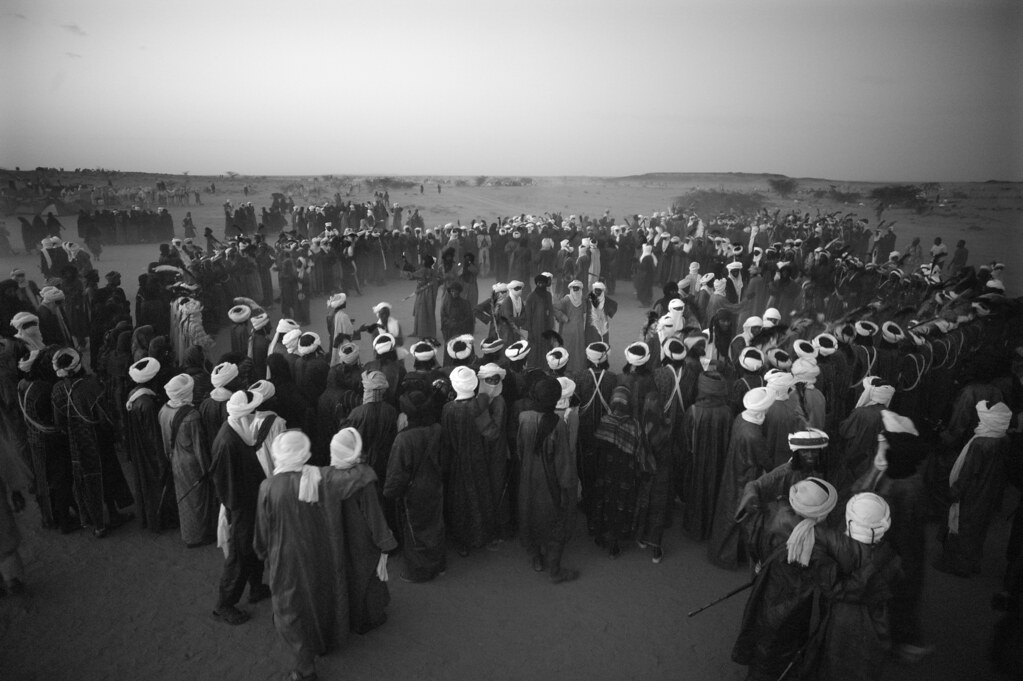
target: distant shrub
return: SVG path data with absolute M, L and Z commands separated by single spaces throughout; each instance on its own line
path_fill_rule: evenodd
M 758 211 L 767 204 L 764 195 L 754 192 L 732 192 L 714 189 L 716 190 L 694 190 L 673 200 L 673 208 L 675 212 L 690 210 L 706 216 L 724 213 L 745 213 Z
M 926 194 L 921 187 L 913 185 L 888 185 L 873 189 L 870 195 L 871 199 L 878 200 L 888 207 L 907 208 L 923 214 L 928 208 Z
M 768 181 L 770 188 L 776 193 L 784 198 L 788 197 L 796 191 L 798 187 L 798 181 L 792 178 L 784 177 L 782 178 L 770 178 Z
M 488 179 L 488 176 L 477 176 L 474 181 L 475 182 L 475 186 L 480 187 L 484 185 Z

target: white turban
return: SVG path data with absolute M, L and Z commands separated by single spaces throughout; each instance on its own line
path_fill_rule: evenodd
M 863 337 L 869 337 L 875 335 L 878 331 L 877 325 L 872 322 L 866 321 L 858 321 L 854 326 L 856 334 Z
M 261 310 L 249 318 L 249 321 L 254 330 L 259 330 L 267 326 L 270 318 L 266 312 Z
M 747 318 L 744 322 L 742 326 L 744 330 L 749 329 L 753 327 L 763 327 L 763 321 L 760 317 L 756 316 L 752 316 Z
M 62 348 L 55 353 L 51 361 L 54 370 L 58 378 L 64 378 L 76 372 L 81 367 L 81 358 L 78 352 L 71 348 Z M 64 362 L 65 357 L 70 358 Z
M 781 313 L 775 308 L 769 308 L 764 312 L 762 326 L 765 328 L 772 328 L 781 322 Z
M 379 316 L 381 312 L 385 309 L 390 311 L 392 308 L 391 304 L 387 302 L 380 302 L 372 307 L 373 313 Z
M 558 381 L 561 387 L 561 396 L 556 406 L 556 409 L 568 409 L 570 401 L 576 389 L 576 384 L 572 379 L 565 377 L 558 377 Z
M 687 350 L 685 344 L 677 338 L 672 337 L 664 340 L 660 347 L 664 356 L 673 361 L 679 361 L 684 360 L 687 354 Z
M 531 348 L 528 341 L 517 341 L 505 349 L 505 354 L 508 359 L 512 361 L 516 361 L 523 360 L 529 353 Z
M 496 293 L 503 293 L 508 291 L 508 284 L 501 282 L 499 282 L 492 285 L 492 291 Z
M 635 367 L 638 367 L 646 364 L 650 357 L 649 348 L 646 343 L 640 342 L 634 342 L 625 348 L 625 358 L 628 364 Z
M 259 380 L 252 384 L 248 389 L 251 392 L 261 394 L 263 404 L 264 403 L 274 397 L 276 393 L 276 388 L 274 384 L 267 380 Z
M 764 359 L 762 354 L 756 347 L 748 347 L 743 349 L 740 353 L 738 361 L 742 368 L 749 372 L 757 372 L 764 366 Z
M 789 446 L 792 451 L 796 451 L 804 449 L 820 449 L 828 446 L 829 442 L 829 436 L 824 431 L 813 428 L 809 428 L 806 430 L 789 434 L 787 438 Z
M 818 349 L 820 356 L 829 356 L 835 353 L 838 347 L 838 341 L 836 337 L 829 333 L 822 333 L 815 337 L 813 341 L 814 344 Z
M 421 362 L 433 360 L 436 356 L 436 351 L 431 343 L 424 341 L 419 341 L 410 348 L 411 353 L 414 359 Z
M 743 405 L 746 410 L 758 412 L 766 412 L 775 401 L 775 395 L 772 391 L 765 387 L 758 387 L 748 390 L 743 397 Z
M 714 294 L 724 295 L 726 292 L 726 288 L 727 282 L 725 278 L 714 279 Z
M 766 386 L 774 391 L 776 400 L 784 400 L 788 399 L 789 390 L 795 381 L 791 373 L 786 372 L 775 369 L 772 369 L 766 373 L 764 377 Z
M 395 340 L 394 336 L 388 333 L 382 333 L 374 338 L 373 343 L 374 351 L 379 355 L 384 354 L 394 349 L 395 345 Z
M 608 345 L 602 342 L 595 342 L 586 346 L 586 356 L 588 361 L 596 365 L 597 365 L 607 360 L 609 349 Z
M 701 276 L 699 280 L 700 285 L 706 285 L 711 283 L 715 279 L 715 275 L 711 272 L 710 272 Z
M 348 469 L 359 463 L 362 454 L 363 442 L 359 431 L 351 427 L 347 427 L 335 434 L 330 442 L 331 466 L 343 470 Z
M 450 378 L 451 385 L 456 394 L 456 399 L 465 399 L 474 396 L 479 380 L 476 374 L 471 368 L 464 366 L 460 366 L 451 371 Z
M 229 320 L 235 323 L 244 323 L 250 319 L 252 310 L 248 305 L 236 305 L 228 311 Z
M 164 390 L 168 398 L 168 406 L 175 408 L 181 407 L 191 403 L 193 398 L 194 384 L 194 380 L 189 374 L 179 374 L 168 381 L 164 386 Z
M 351 365 L 356 363 L 360 356 L 358 347 L 354 343 L 348 342 L 344 342 L 338 349 L 338 355 L 340 362 L 346 365 Z
M 44 303 L 64 301 L 66 295 L 58 288 L 51 286 L 47 286 L 40 290 L 40 296 Z
M 811 358 L 804 358 L 802 357 L 793 363 L 791 371 L 793 378 L 796 383 L 813 383 L 820 374 L 820 370 L 815 360 Z
M 295 354 L 300 340 L 303 335 L 301 329 L 293 329 L 285 334 L 282 339 L 282 343 L 286 349 L 290 354 Z
M 818 349 L 812 342 L 798 338 L 793 344 L 793 350 L 798 358 L 816 358 L 819 353 Z
M 337 309 L 341 307 L 346 304 L 347 297 L 345 293 L 338 293 L 333 295 L 328 299 L 327 304 L 328 308 L 333 309 Z
M 855 405 L 857 408 L 870 405 L 877 404 L 887 407 L 895 393 L 895 388 L 890 385 L 880 385 L 881 379 L 875 376 L 866 376 L 861 383 L 863 391 Z
M 281 334 L 285 334 L 293 330 L 300 329 L 299 325 L 293 319 L 283 318 L 278 323 L 276 329 L 276 333 Z
M 143 384 L 149 382 L 157 375 L 161 368 L 160 362 L 154 358 L 148 357 L 136 362 L 128 368 L 129 377 L 137 384 Z
M 10 321 L 10 325 L 17 331 L 21 331 L 24 326 L 29 323 L 33 323 L 38 324 L 39 320 L 36 315 L 28 312 L 19 312 L 14 315 Z
M 769 363 L 775 367 L 783 370 L 791 368 L 792 360 L 788 353 L 781 348 L 776 347 L 768 350 L 766 356 Z
M 321 472 L 318 467 L 305 465 L 311 455 L 311 441 L 301 430 L 286 430 L 278 435 L 271 444 L 271 452 L 275 466 L 274 475 L 293 472 L 301 472 L 301 478 L 299 484 L 299 500 L 308 503 L 315 503 L 319 500 L 318 489 L 321 478 Z
M 906 337 L 899 325 L 893 322 L 889 321 L 883 324 L 881 330 L 883 339 L 889 343 L 897 343 Z
M 854 495 L 848 502 L 846 508 L 846 534 L 856 541 L 867 544 L 875 544 L 881 540 L 891 524 L 890 511 L 888 505 L 883 498 L 873 493 L 866 492 Z
M 464 334 L 455 337 L 448 341 L 447 346 L 447 352 L 449 356 L 455 359 L 460 360 L 468 358 L 473 352 L 473 343 L 474 339 L 471 334 Z
M 237 419 L 252 413 L 262 402 L 262 397 L 259 393 L 254 393 L 244 390 L 233 392 L 227 403 L 227 411 L 229 418 Z
M 305 332 L 300 337 L 295 352 L 298 356 L 306 356 L 311 354 L 321 347 L 321 341 L 317 333 L 311 332 Z
M 557 370 L 562 368 L 567 364 L 569 357 L 569 353 L 563 348 L 558 347 L 553 349 L 547 353 L 546 360 L 548 365 L 551 370 Z
M 239 376 L 239 368 L 234 364 L 226 362 L 215 366 L 211 374 L 211 383 L 214 388 L 222 388 Z
M 787 541 L 788 563 L 796 562 L 808 567 L 815 542 L 814 527 L 828 516 L 836 505 L 838 496 L 835 487 L 826 481 L 815 477 L 810 477 L 791 486 L 789 493 L 789 504 L 793 511 L 803 518 L 792 531 Z

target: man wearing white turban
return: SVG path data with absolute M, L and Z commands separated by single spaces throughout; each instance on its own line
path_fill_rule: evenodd
M 455 367 L 450 376 L 450 381 L 457 398 L 443 406 L 441 418 L 443 429 L 442 450 L 447 453 L 449 464 L 448 480 L 445 490 L 445 510 L 448 520 L 448 531 L 461 555 L 467 555 L 470 549 L 491 545 L 496 549 L 497 533 L 497 502 L 489 463 L 486 458 L 487 450 L 486 441 L 477 420 L 480 409 L 475 393 L 480 380 L 470 367 Z
M 949 497 L 952 501 L 948 516 L 947 530 L 942 555 L 934 565 L 936 569 L 959 576 L 967 577 L 980 572 L 980 562 L 988 528 L 1002 498 L 1007 476 L 1006 463 L 1010 455 L 1010 441 L 1007 434 L 1013 413 L 1005 403 L 984 401 L 976 404 L 978 423 L 971 438 L 959 452 L 949 477 Z
M 312 446 L 307 436 L 298 430 L 288 430 L 277 436 L 271 446 L 277 467 L 273 475 L 261 484 L 258 498 L 254 549 L 258 558 L 266 561 L 272 598 L 273 620 L 278 633 L 295 655 L 295 668 L 290 678 L 306 679 L 315 678 L 315 657 L 329 651 L 348 625 L 338 621 L 345 612 L 337 607 L 347 594 L 337 592 L 340 586 L 333 575 L 343 571 L 333 552 L 325 515 L 319 504 L 321 469 L 307 465 Z
M 773 462 L 763 431 L 763 424 L 766 412 L 775 401 L 775 393 L 764 387 L 756 387 L 747 391 L 742 398 L 743 410 L 733 421 L 718 494 L 708 550 L 708 556 L 714 564 L 727 569 L 736 569 L 747 557 L 746 545 L 734 517 L 745 487 L 771 469 Z
M 765 386 L 775 394 L 775 400 L 767 411 L 763 428 L 774 467 L 782 464 L 790 458 L 788 435 L 805 427 L 805 416 L 801 411 L 797 400 L 789 398 L 795 382 L 791 373 L 773 369 L 764 374 Z
M 862 380 L 863 392 L 856 406 L 840 424 L 838 434 L 842 441 L 842 459 L 831 473 L 834 482 L 840 487 L 862 476 L 869 468 L 876 450 L 877 437 L 883 430 L 882 413 L 886 409 L 895 391 L 893 387 L 885 384 L 878 377 L 868 376 Z
M 169 401 L 159 411 L 159 421 L 164 452 L 167 452 L 174 481 L 181 537 L 188 548 L 195 548 L 213 542 L 215 535 L 216 509 L 213 484 L 208 475 L 211 463 L 209 446 L 202 432 L 202 422 L 198 411 L 192 404 L 194 381 L 189 374 L 179 374 L 171 379 L 164 387 Z
M 161 388 L 153 382 L 160 370 L 160 363 L 152 358 L 143 358 L 129 367 L 129 375 L 135 385 L 129 393 L 126 406 L 126 444 L 134 475 L 136 503 L 143 527 L 157 533 L 174 522 L 174 508 L 172 476 L 164 446 L 159 419 L 162 398 L 155 391 Z
M 363 395 L 363 403 L 352 410 L 342 425 L 356 429 L 365 445 L 362 451 L 362 461 L 373 469 L 381 487 L 386 484 L 388 461 L 397 430 L 398 411 L 389 403 L 384 400 L 388 386 L 387 379 L 382 372 L 368 369 L 362 375 Z M 385 515 L 392 531 L 398 527 L 393 502 L 387 499 L 384 506 Z
M 337 622 L 342 634 L 347 626 L 362 635 L 386 622 L 385 608 L 389 602 L 387 554 L 398 546 L 388 526 L 380 504 L 377 477 L 370 466 L 361 462 L 363 441 L 356 429 L 348 427 L 335 434 L 330 443 L 331 465 L 323 469 L 319 500 L 326 518 L 326 536 L 333 545 L 332 552 L 334 556 L 345 556 L 344 570 L 334 572 L 339 582 L 335 588 L 340 605 L 344 593 L 348 593 L 347 608 L 338 607 Z
M 237 365 L 228 362 L 224 362 L 214 367 L 209 378 L 213 389 L 198 407 L 203 428 L 203 433 L 208 452 L 212 447 L 212 442 L 219 432 L 221 427 L 227 421 L 227 403 L 233 393 L 245 385 L 244 380 L 241 376 Z
M 251 432 L 252 413 L 262 402 L 262 395 L 249 391 L 236 391 L 227 402 L 228 419 L 221 427 L 211 447 L 212 475 L 218 496 L 222 504 L 222 515 L 226 515 L 230 524 L 226 558 L 220 582 L 218 600 L 213 613 L 214 618 L 232 625 L 242 624 L 249 619 L 248 614 L 235 607 L 248 583 L 250 603 L 261 601 L 270 595 L 269 589 L 263 582 L 263 563 L 256 555 L 253 549 L 258 492 L 260 485 L 266 476 L 255 454 L 256 442 Z
M 587 303 L 584 299 L 582 282 L 577 279 L 569 282 L 567 294 L 554 303 L 554 315 L 559 324 L 558 331 L 562 338 L 564 346 L 568 353 L 567 372 L 572 373 L 583 371 L 586 365 L 585 355 L 586 345 L 585 339 L 587 310 Z
M 891 586 L 901 573 L 900 563 L 890 543 L 880 541 L 891 526 L 890 510 L 884 499 L 873 493 L 865 492 L 853 496 L 846 505 L 846 538 L 829 547 L 829 554 L 836 564 L 836 580 L 824 589 L 825 601 L 823 611 L 826 615 L 820 626 L 820 653 L 808 670 L 809 678 L 832 679 L 879 679 L 891 646 L 888 616 L 888 602 L 891 597 Z M 844 596 L 828 598 L 829 594 L 843 594 L 856 593 L 855 599 Z

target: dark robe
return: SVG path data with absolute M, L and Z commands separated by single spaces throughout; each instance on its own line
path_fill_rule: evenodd
M 687 411 L 683 420 L 681 433 L 684 440 L 683 471 L 683 491 L 684 509 L 682 519 L 683 530 L 692 538 L 701 541 L 709 538 L 717 501 L 718 489 L 724 469 L 733 419 L 731 409 L 726 401 L 725 382 L 721 379 L 705 382 L 701 376 L 700 392 L 695 403 Z
M 380 401 L 361 404 L 352 410 L 342 427 L 353 427 L 359 432 L 363 442 L 362 461 L 372 468 L 382 488 L 386 483 L 386 476 L 388 468 L 388 461 L 397 432 L 398 411 L 388 403 Z M 394 531 L 398 527 L 394 513 L 394 504 L 389 499 L 385 505 L 386 518 Z
M 343 537 L 343 569 L 335 572 L 336 578 L 343 578 L 348 594 L 350 629 L 362 635 L 386 622 L 385 609 L 390 599 L 387 584 L 377 577 L 376 570 L 380 554 L 394 550 L 398 545 L 388 527 L 380 504 L 375 475 L 369 466 L 358 464 L 344 471 L 333 467 L 323 467 L 320 491 L 320 503 L 326 516 L 327 536 L 336 538 Z
M 340 644 L 349 632 L 348 593 L 344 577 L 344 533 L 331 534 L 328 529 L 327 516 L 320 504 L 300 501 L 298 497 L 302 472 L 276 473 L 260 485 L 254 546 L 257 557 L 266 561 L 269 572 L 269 584 L 272 594 L 273 622 L 278 633 L 299 659 L 311 659 L 316 655 L 323 655 Z
M 608 370 L 596 370 L 591 367 L 573 377 L 576 384 L 576 394 L 580 400 L 579 413 L 579 431 L 577 471 L 581 484 L 583 510 L 588 518 L 593 517 L 596 498 L 594 492 L 598 470 L 595 433 L 604 415 L 610 411 L 610 402 L 614 388 L 617 386 L 617 376 Z M 591 535 L 595 530 L 591 527 Z
M 524 328 L 528 334 L 528 340 L 533 350 L 527 358 L 527 366 L 531 368 L 546 368 L 545 352 L 541 351 L 542 347 L 542 336 L 543 332 L 554 329 L 554 316 L 552 296 L 547 289 L 539 287 L 528 295 L 525 302 L 524 321 Z
M 213 442 L 227 418 L 227 400 L 221 401 L 217 401 L 212 397 L 208 397 L 198 406 L 203 437 L 208 451 L 212 448 Z
M 717 566 L 734 570 L 747 555 L 740 526 L 735 519 L 741 496 L 747 484 L 757 479 L 771 467 L 773 462 L 767 448 L 761 425 L 747 421 L 740 414 L 734 420 L 724 465 L 724 470 L 718 494 L 708 550 L 709 559 Z
M 447 476 L 444 489 L 445 495 L 445 519 L 449 533 L 460 546 L 466 548 L 480 548 L 496 537 L 496 513 L 484 440 L 477 421 L 479 408 L 475 398 L 451 401 L 443 407 L 441 421 L 444 431 L 442 448 L 449 458 Z
M 780 465 L 791 457 L 791 449 L 788 443 L 788 435 L 806 429 L 805 420 L 800 413 L 795 394 L 790 394 L 786 400 L 776 400 L 766 412 L 763 430 L 770 455 L 775 466 Z
M 32 380 L 24 379 L 18 384 L 18 399 L 25 422 L 27 438 L 32 460 L 32 466 L 36 482 L 36 495 L 44 525 L 60 528 L 69 527 L 71 522 L 69 510 L 72 505 L 72 480 L 71 461 L 68 440 L 55 430 L 52 397 L 53 384 L 41 379 Z
M 591 520 L 594 534 L 610 542 L 629 539 L 633 533 L 639 479 L 642 472 L 650 470 L 647 448 L 644 443 L 639 422 L 629 414 L 621 415 L 611 413 L 604 416 L 595 434 L 598 471 L 594 491 L 595 497 L 594 516 Z
M 135 488 L 136 504 L 143 527 L 157 533 L 175 522 L 176 513 L 173 478 L 168 458 L 166 454 L 158 416 L 161 404 L 150 388 L 138 386 L 129 394 L 127 410 L 127 449 L 135 476 Z
M 577 477 L 569 446 L 568 425 L 559 417 L 552 432 L 539 442 L 541 412 L 527 411 L 520 414 L 517 440 L 521 471 L 518 493 L 518 518 L 521 542 L 533 554 L 546 550 L 547 566 L 552 576 L 558 573 L 564 546 L 570 538 L 574 523 Z
M 834 484 L 844 486 L 857 479 L 869 469 L 877 450 L 877 437 L 883 430 L 881 412 L 887 407 L 877 404 L 855 408 L 840 425 L 839 433 L 842 443 L 842 462 L 834 474 Z
M 201 544 L 214 539 L 217 508 L 213 483 L 207 474 L 211 466 L 210 444 L 204 437 L 201 417 L 197 409 L 190 406 L 176 407 L 165 405 L 161 409 L 159 416 L 164 449 L 168 454 L 174 481 L 181 537 L 187 546 Z M 172 433 L 174 422 L 181 409 L 188 410 L 178 424 L 176 433 Z
M 395 500 L 402 534 L 402 547 L 405 564 L 405 577 L 411 581 L 428 581 L 445 570 L 445 532 L 443 516 L 443 499 L 444 495 L 443 474 L 444 463 L 441 448 L 441 426 L 435 423 L 429 426 L 411 427 L 398 433 L 394 440 L 388 462 L 387 481 L 383 488 L 383 497 Z

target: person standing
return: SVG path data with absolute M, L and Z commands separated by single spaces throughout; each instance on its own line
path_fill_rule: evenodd
M 216 517 L 216 509 L 213 484 L 209 477 L 211 463 L 209 446 L 202 432 L 202 424 L 198 410 L 193 406 L 194 380 L 189 374 L 178 374 L 163 387 L 169 400 L 160 410 L 159 419 L 164 449 L 167 453 L 174 480 L 174 489 L 179 498 L 177 502 L 181 537 L 188 548 L 196 548 L 210 543 L 215 539 L 214 528 Z
M 133 364 L 129 369 L 129 376 L 136 386 L 129 392 L 126 405 L 127 415 L 127 449 L 135 474 L 136 509 L 140 516 L 143 527 L 157 533 L 173 522 L 175 514 L 171 499 L 174 493 L 173 479 L 165 449 L 158 416 L 164 399 L 152 388 L 161 389 L 161 383 L 158 379 L 161 367 L 160 362 L 152 358 L 145 358 Z
M 601 282 L 597 281 L 592 284 L 588 299 L 587 320 L 585 332 L 586 344 L 598 342 L 610 343 L 610 323 L 617 311 L 618 305 L 616 301 L 606 296 L 606 286 Z
M 684 509 L 682 519 L 682 528 L 691 538 L 702 541 L 710 537 L 719 486 L 729 445 L 729 440 L 732 423 L 732 413 L 727 401 L 728 390 L 725 380 L 716 372 L 707 372 L 699 375 L 696 401 L 688 408 L 682 421 L 681 435 L 684 441 L 683 458 Z
M 405 568 L 400 577 L 403 581 L 415 583 L 429 581 L 443 574 L 446 568 L 443 510 L 444 486 L 443 481 L 444 459 L 441 448 L 442 428 L 434 419 L 427 394 L 414 390 L 402 395 L 399 402 L 407 423 L 394 439 L 388 462 L 387 480 L 383 487 L 384 498 L 394 499 L 402 534 L 402 546 Z
M 227 402 L 227 419 L 214 439 L 212 447 L 212 474 L 217 494 L 222 504 L 222 515 L 226 515 L 229 525 L 226 556 L 219 586 L 217 604 L 213 612 L 214 619 L 236 626 L 249 620 L 249 614 L 235 607 L 249 584 L 249 603 L 256 603 L 270 596 L 270 590 L 263 582 L 263 562 L 256 556 L 253 546 L 259 489 L 265 475 L 255 454 L 255 440 L 251 431 L 252 413 L 261 402 L 261 394 L 237 390 Z
M 563 390 L 558 380 L 544 375 L 534 386 L 532 394 L 532 408 L 520 414 L 516 441 L 521 468 L 518 502 L 518 517 L 521 540 L 530 556 L 532 566 L 535 571 L 547 570 L 552 583 L 561 583 L 578 579 L 579 571 L 562 566 L 563 553 L 573 527 L 578 480 L 569 443 L 568 425 L 555 411 Z
M 568 284 L 568 293 L 555 303 L 553 312 L 556 319 L 559 323 L 559 332 L 568 353 L 568 363 L 565 371 L 574 374 L 584 371 L 586 367 L 586 347 L 585 336 L 587 312 L 582 295 L 582 281 L 574 280 Z
M 347 631 L 346 623 L 339 625 L 339 615 L 346 613 L 347 593 L 339 593 L 334 575 L 340 567 L 335 560 L 334 539 L 328 534 L 326 518 L 319 504 L 320 495 L 321 469 L 307 464 L 311 451 L 310 439 L 300 431 L 290 430 L 279 434 L 272 443 L 273 457 L 278 464 L 272 476 L 261 483 L 258 497 L 254 549 L 257 558 L 266 562 L 269 572 L 274 624 L 279 635 L 292 650 L 295 658 L 295 669 L 287 678 L 296 681 L 316 680 L 315 656 L 324 654 L 336 644 L 340 633 Z
M 547 273 L 540 273 L 534 279 L 534 289 L 526 297 L 524 319 L 529 342 L 539 349 L 544 332 L 554 329 L 554 310 L 551 294 L 548 288 L 552 280 Z M 532 369 L 539 369 L 543 367 L 545 352 L 539 351 L 531 353 L 527 360 L 527 366 Z

